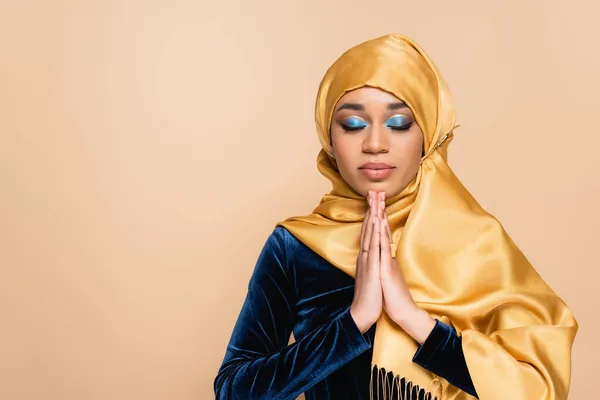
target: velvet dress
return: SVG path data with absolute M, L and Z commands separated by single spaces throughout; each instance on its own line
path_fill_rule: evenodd
M 346 399 L 370 399 L 370 388 L 372 348 L 375 332 L 375 324 L 364 335 L 360 332 L 349 312 L 354 293 L 354 279 L 332 265 L 296 238 L 283 227 L 277 226 L 269 236 L 259 256 L 249 282 L 247 294 L 234 328 L 221 366 L 214 381 L 215 399 L 245 399 L 294 400 L 303 392 L 307 400 Z M 453 385 L 477 397 L 461 347 L 461 338 L 452 327 L 436 319 L 436 325 L 426 340 L 411 357 L 413 362 L 443 378 Z M 292 331 L 296 341 L 288 345 Z

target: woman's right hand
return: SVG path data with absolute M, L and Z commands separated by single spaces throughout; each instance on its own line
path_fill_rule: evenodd
M 369 207 L 362 226 L 360 240 L 360 245 L 356 268 L 355 281 L 354 297 L 350 308 L 350 312 L 358 328 L 364 333 L 378 320 L 382 312 L 383 302 L 383 295 L 380 277 L 380 219 L 377 207 L 379 204 L 377 197 L 384 196 L 385 192 L 377 193 L 369 191 L 368 200 Z

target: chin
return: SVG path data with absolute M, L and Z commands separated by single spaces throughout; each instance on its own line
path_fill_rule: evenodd
M 368 182 L 365 184 L 361 185 L 361 189 L 357 191 L 365 197 L 368 197 L 368 192 L 371 191 L 381 192 L 385 192 L 385 198 L 391 197 L 390 195 L 392 192 L 389 186 L 389 182 L 382 181 L 380 182 Z
M 407 183 L 403 184 L 403 182 L 395 182 L 391 180 L 376 181 L 372 181 L 366 180 L 361 177 L 357 177 L 354 181 L 350 186 L 354 189 L 354 191 L 360 194 L 367 199 L 369 191 L 385 192 L 385 198 L 387 199 L 394 196 L 398 194 L 403 190 Z
M 402 184 L 403 183 L 382 181 L 380 182 L 370 182 L 364 185 L 364 189 L 358 193 L 364 194 L 365 197 L 368 196 L 368 191 L 373 190 L 377 192 L 385 192 L 385 198 L 387 199 L 395 196 L 402 192 L 408 183 Z

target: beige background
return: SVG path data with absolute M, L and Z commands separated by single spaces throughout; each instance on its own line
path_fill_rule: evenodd
M 598 350 L 598 243 L 600 184 L 598 173 L 600 70 L 598 8 L 592 1 L 354 1 L 237 1 L 211 4 L 200 1 L 106 1 L 0 1 L 0 399 L 208 399 L 258 253 L 278 220 L 310 212 L 331 186 L 316 170 L 317 139 L 313 121 L 313 106 L 318 84 L 328 66 L 349 46 L 393 31 L 407 34 L 419 42 L 438 64 L 454 93 L 460 127 L 450 148 L 450 162 L 459 177 L 485 208 L 497 216 L 546 280 L 571 307 L 581 326 L 575 345 L 571 399 L 593 398 L 597 392 Z

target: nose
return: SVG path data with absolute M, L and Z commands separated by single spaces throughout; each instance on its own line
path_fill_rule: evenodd
M 389 151 L 389 144 L 385 128 L 375 124 L 374 123 L 368 131 L 362 147 L 363 152 L 368 153 L 378 153 L 383 152 L 385 153 Z

